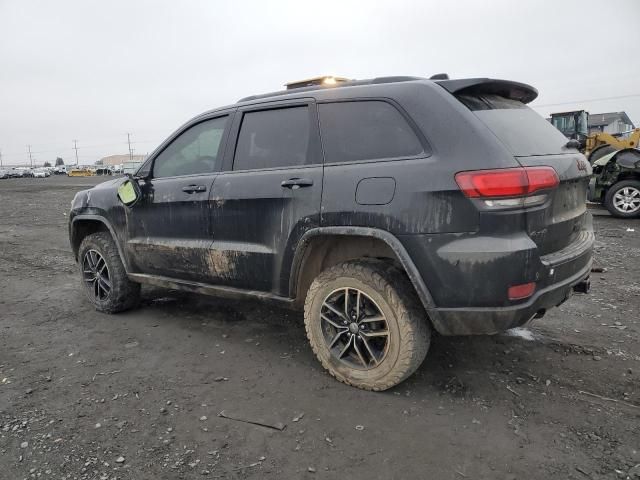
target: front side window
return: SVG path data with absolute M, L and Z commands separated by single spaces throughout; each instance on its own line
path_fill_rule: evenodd
M 153 167 L 153 177 L 158 178 L 211 173 L 219 170 L 222 154 L 219 150 L 228 117 L 225 116 L 202 122 L 188 129 L 179 136 L 161 153 L 156 157 Z
M 259 169 L 303 165 L 307 163 L 309 152 L 310 126 L 309 108 L 305 106 L 248 112 L 244 114 L 238 138 L 234 161 L 233 170 Z
M 411 157 L 423 153 L 423 148 L 414 131 L 396 108 L 386 102 L 380 101 L 353 101 L 322 104 L 318 105 L 321 128 L 321 134 L 326 163 Z

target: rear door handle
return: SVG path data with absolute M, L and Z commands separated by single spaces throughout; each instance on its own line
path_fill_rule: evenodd
M 202 192 L 206 192 L 206 186 L 202 185 L 190 185 L 182 188 L 182 191 L 189 193 Z
M 283 188 L 295 189 L 312 186 L 313 184 L 313 180 L 306 178 L 290 178 L 292 179 L 285 180 L 280 183 Z

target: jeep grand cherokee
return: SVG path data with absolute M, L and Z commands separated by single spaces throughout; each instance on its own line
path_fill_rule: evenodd
M 142 283 L 217 295 L 260 298 L 303 309 L 308 339 L 321 364 L 338 380 L 364 389 L 383 390 L 396 385 L 415 371 L 427 354 L 432 329 L 444 335 L 490 334 L 521 325 L 563 302 L 575 290 L 587 291 L 594 237 L 585 201 L 591 167 L 555 128 L 526 105 L 538 95 L 535 89 L 522 83 L 482 78 L 457 80 L 391 77 L 357 81 L 303 82 L 288 90 L 245 98 L 235 104 L 206 112 L 187 122 L 156 149 L 133 177 L 115 179 L 75 195 L 69 219 L 70 240 L 88 298 L 99 311 L 114 313 L 136 305 Z

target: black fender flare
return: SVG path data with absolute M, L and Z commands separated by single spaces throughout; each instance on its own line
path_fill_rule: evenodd
M 104 216 L 93 214 L 78 214 L 72 218 L 69 228 L 70 243 L 73 249 L 73 240 L 74 230 L 76 222 L 84 220 L 97 221 L 105 225 L 112 237 L 115 243 L 126 273 L 130 273 L 124 254 L 117 236 L 113 227 L 109 221 Z M 74 253 L 77 262 L 77 252 Z
M 372 237 L 383 241 L 390 247 L 397 257 L 409 278 L 420 300 L 433 323 L 437 322 L 438 313 L 432 296 L 423 280 L 422 276 L 416 267 L 405 248 L 397 237 L 388 231 L 376 228 L 352 226 L 334 226 L 332 227 L 321 227 L 310 229 L 301 237 L 296 250 L 292 264 L 289 288 L 291 297 L 295 299 L 297 288 L 297 282 L 307 246 L 312 238 L 325 235 L 336 235 L 351 236 Z
M 620 150 L 613 155 L 612 160 L 615 160 L 617 164 L 621 167 L 628 169 L 636 169 L 640 170 L 640 149 L 634 148 L 626 148 Z

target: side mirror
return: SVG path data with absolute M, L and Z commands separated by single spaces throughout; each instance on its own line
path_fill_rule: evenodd
M 119 199 L 125 206 L 132 207 L 142 197 L 142 193 L 140 187 L 138 183 L 135 179 L 131 178 L 127 178 L 118 188 L 117 193 Z

